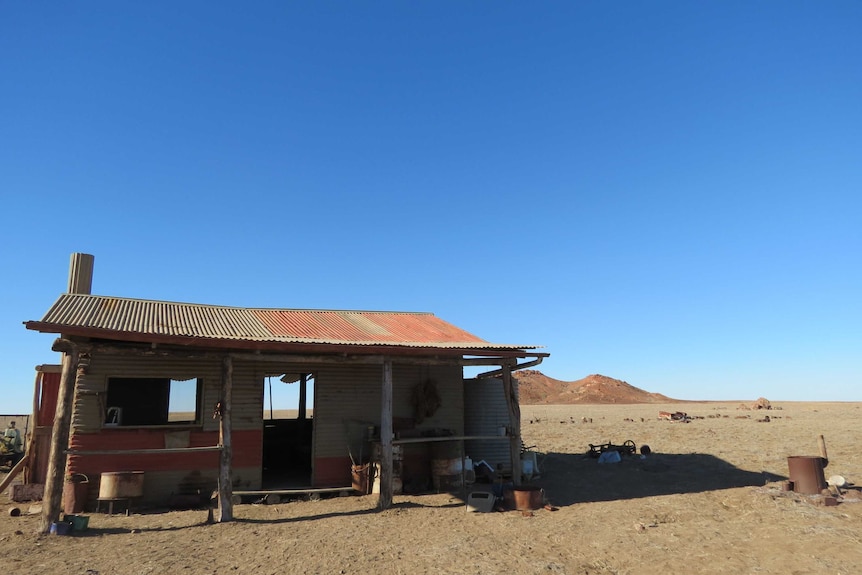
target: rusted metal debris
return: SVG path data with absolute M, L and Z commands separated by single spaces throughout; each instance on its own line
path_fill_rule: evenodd
M 622 455 L 634 455 L 638 449 L 632 440 L 627 440 L 621 445 L 615 445 L 609 442 L 608 443 L 595 445 L 593 444 L 589 444 L 589 450 L 587 451 L 587 455 L 594 458 L 599 458 L 601 454 L 610 451 L 615 451 Z
M 659 419 L 664 420 L 684 422 L 689 422 L 691 418 L 689 417 L 687 413 L 679 411 L 673 412 L 659 411 Z

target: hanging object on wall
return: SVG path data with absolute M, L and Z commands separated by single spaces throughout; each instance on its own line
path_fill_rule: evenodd
M 438 391 L 436 382 L 432 379 L 428 379 L 414 386 L 412 394 L 412 402 L 414 410 L 414 417 L 417 424 L 422 423 L 425 419 L 433 416 L 441 406 L 441 399 Z

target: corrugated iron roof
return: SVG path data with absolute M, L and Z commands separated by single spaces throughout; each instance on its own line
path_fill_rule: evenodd
M 84 294 L 62 294 L 40 322 L 26 322 L 27 328 L 50 333 L 83 333 L 89 330 L 109 339 L 111 333 L 138 336 L 141 341 L 170 337 L 299 344 L 323 344 L 357 346 L 393 346 L 450 349 L 501 350 L 534 349 L 539 346 L 527 346 L 490 343 L 440 319 L 431 313 L 242 308 L 122 298 Z

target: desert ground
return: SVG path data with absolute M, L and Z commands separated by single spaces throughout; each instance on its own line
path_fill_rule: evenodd
M 523 441 L 539 451 L 541 477 L 532 481 L 543 488 L 550 507 L 531 511 L 467 512 L 462 493 L 396 497 L 393 509 L 376 511 L 376 495 L 290 501 L 273 505 L 245 504 L 235 507 L 236 522 L 206 525 L 207 510 L 177 511 L 152 510 L 129 516 L 90 513 L 89 529 L 73 536 L 35 535 L 39 519 L 21 502 L 22 515 L 14 518 L 4 511 L 12 505 L 6 493 L 1 495 L 0 540 L 5 574 L 43 573 L 83 575 L 252 573 L 391 574 L 452 573 L 485 574 L 508 573 L 609 574 L 700 573 L 851 574 L 862 572 L 862 504 L 854 480 L 862 484 L 862 403 L 774 403 L 772 411 L 741 411 L 736 402 L 657 405 L 606 405 L 522 406 Z M 819 455 L 818 436 L 824 435 L 830 459 L 824 476 L 842 475 L 848 482 L 833 506 L 824 506 L 825 497 L 782 491 L 790 455 Z M 584 455 L 591 444 L 626 442 L 650 446 L 650 455 L 625 457 L 617 464 L 600 464 Z M 685 411 L 695 419 L 687 423 L 658 420 L 658 411 Z

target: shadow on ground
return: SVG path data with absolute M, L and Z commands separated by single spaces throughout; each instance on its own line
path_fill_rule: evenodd
M 550 504 L 560 507 L 584 503 L 642 498 L 656 496 L 704 492 L 750 486 L 760 486 L 785 479 L 785 477 L 766 472 L 753 472 L 740 469 L 721 459 L 709 454 L 652 454 L 642 458 L 638 455 L 624 456 L 619 463 L 599 464 L 597 459 L 580 454 L 550 453 L 543 458 L 541 465 L 542 476 L 528 483 L 544 489 L 546 499 Z M 380 511 L 373 508 L 348 511 L 324 511 L 310 516 L 257 519 L 247 518 L 236 518 L 237 523 L 256 524 L 294 523 L 326 518 L 376 514 Z M 400 501 L 396 499 L 393 509 L 430 507 L 418 501 Z M 130 530 L 121 529 L 90 529 L 86 536 L 126 533 Z M 179 527 L 141 528 L 141 531 L 168 531 L 199 526 L 203 523 Z M 442 507 L 463 507 L 465 492 L 452 492 L 462 503 L 451 502 Z M 476 483 L 470 491 L 493 490 L 493 485 Z M 207 512 L 201 511 L 202 521 Z
M 619 463 L 598 464 L 597 459 L 578 454 L 549 453 L 541 464 L 542 476 L 530 483 L 544 489 L 548 500 L 554 505 L 565 506 L 580 503 L 631 499 L 664 495 L 694 493 L 750 486 L 760 486 L 787 478 L 766 472 L 753 472 L 740 469 L 721 459 L 709 454 L 652 454 L 643 458 L 638 455 L 624 456 Z

